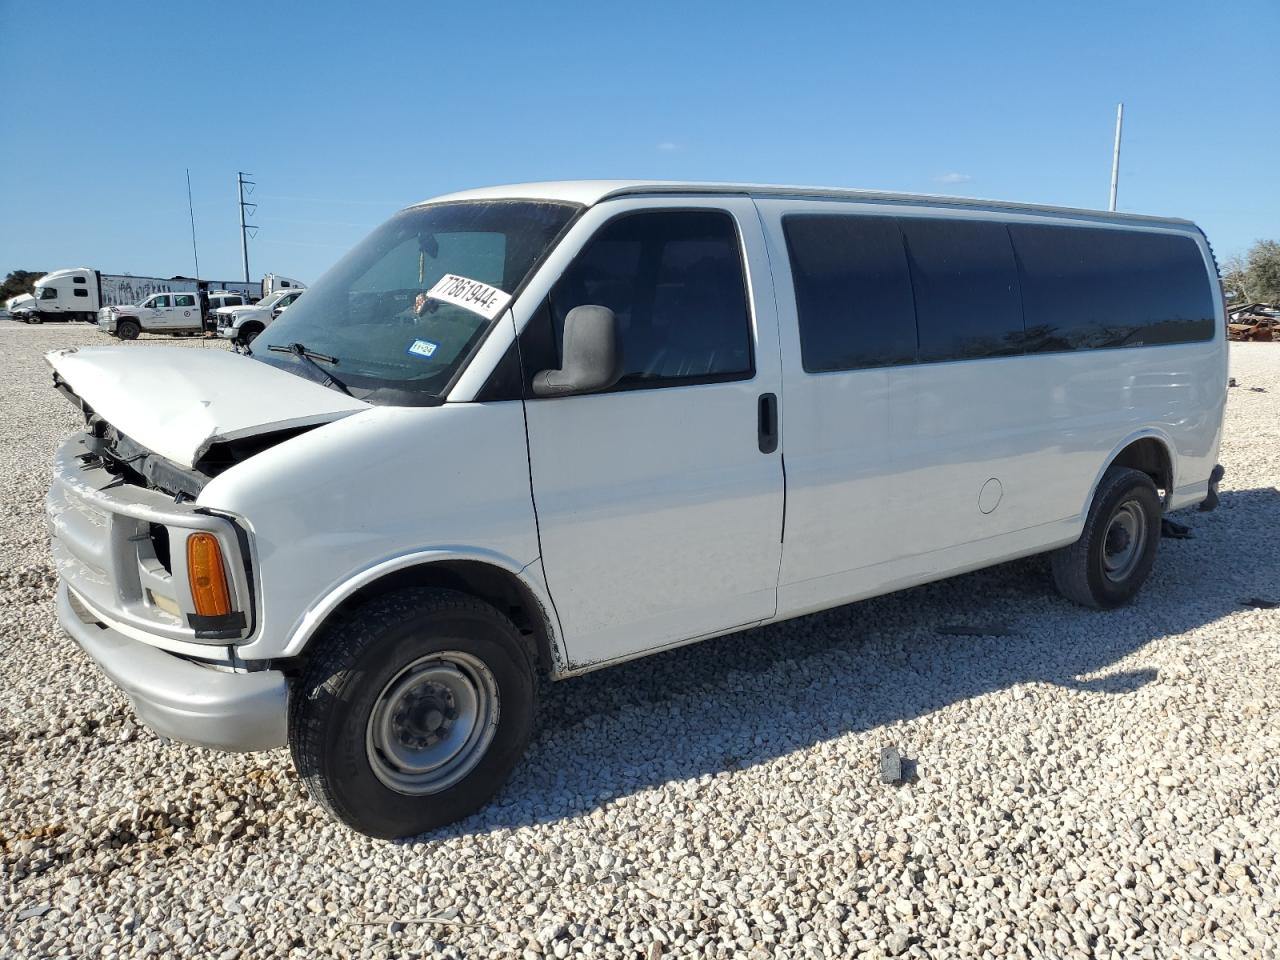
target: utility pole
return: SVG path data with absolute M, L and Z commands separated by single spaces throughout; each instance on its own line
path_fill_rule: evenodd
M 189 172 L 189 168 L 186 168 L 186 174 L 188 193 L 189 213 L 191 224 L 193 251 L 193 256 L 195 267 L 195 276 L 198 281 L 200 275 L 200 271 L 198 261 L 198 252 L 192 198 L 191 184 Z
M 1116 211 L 1122 128 L 1124 106 L 1122 102 L 1118 104 L 1116 122 L 1110 192 L 1109 211 Z
M 250 173 L 238 172 L 237 178 L 239 201 L 241 241 L 244 276 L 244 281 L 249 284 L 250 280 L 249 264 L 247 247 L 248 231 L 258 229 L 246 224 L 246 213 L 251 216 L 256 209 L 256 203 L 246 202 L 245 197 L 245 187 L 248 186 L 250 195 L 257 183 L 244 179 L 253 175 Z

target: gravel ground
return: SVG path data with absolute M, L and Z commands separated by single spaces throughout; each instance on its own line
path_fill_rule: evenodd
M 776 626 L 704 643 L 549 687 L 528 757 L 493 804 L 470 820 L 411 843 L 372 842 L 327 821 L 307 799 L 285 752 L 233 757 L 162 742 L 135 722 L 125 700 L 56 628 L 41 503 L 54 444 L 77 425 L 70 406 L 50 388 L 43 351 L 107 338 L 86 327 L 0 325 L 0 955 L 57 956 L 622 957 L 1262 957 L 1280 944 L 1280 738 L 1275 717 L 1280 704 L 1280 609 L 1255 609 L 1241 600 L 1280 597 L 1275 531 L 1280 522 L 1280 344 L 1234 344 L 1222 506 L 1215 514 L 1183 513 L 1195 539 L 1163 541 L 1154 575 L 1135 605 L 1106 615 L 1077 609 L 1053 594 L 1044 560 L 1032 559 Z M 879 749 L 892 743 L 916 763 L 914 781 L 894 788 L 878 782 Z M 1006 635 L 970 636 L 947 630 L 968 625 Z

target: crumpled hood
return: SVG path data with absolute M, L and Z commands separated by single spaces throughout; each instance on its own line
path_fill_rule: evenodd
M 245 356 L 218 349 L 120 347 L 73 348 L 53 351 L 45 357 L 61 379 L 102 418 L 142 446 L 183 467 L 192 468 L 212 444 L 289 429 L 326 423 L 369 408 L 369 404 Z

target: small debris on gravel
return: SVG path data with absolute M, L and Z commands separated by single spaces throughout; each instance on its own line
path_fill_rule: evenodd
M 1193 538 L 1194 534 L 1190 527 L 1184 524 L 1178 522 L 1168 517 L 1163 517 L 1161 523 L 1161 534 L 1162 538 L 1171 539 L 1188 539 Z
M 1280 601 L 1257 597 L 1241 599 L 1240 603 L 1245 606 L 1258 609 L 1271 609 L 1280 607 Z
M 1016 635 L 1007 624 L 997 623 L 988 624 L 958 624 L 946 625 L 936 628 L 936 633 L 943 635 L 954 636 L 979 637 L 1007 637 Z
M 903 780 L 903 762 L 900 752 L 893 746 L 882 748 L 880 756 L 880 779 L 883 784 L 900 784 Z
M 545 687 L 530 750 L 494 802 L 461 823 L 409 842 L 383 843 L 354 834 L 324 817 L 306 796 L 285 751 L 234 756 L 162 741 L 137 722 L 126 699 L 56 626 L 43 500 L 55 445 L 78 426 L 76 412 L 50 385 L 45 350 L 116 343 L 87 325 L 0 323 L 0 853 L 0 957 L 400 958 L 792 958 L 1267 957 L 1280 937 L 1280 608 L 1242 608 L 1238 598 L 1272 598 L 1280 581 L 1280 354 L 1271 343 L 1232 343 L 1231 373 L 1270 392 L 1231 391 L 1219 460 L 1228 468 L 1217 511 L 1195 515 L 1196 542 L 1164 543 L 1149 582 L 1131 605 L 1103 613 L 1078 609 L 1054 594 L 1044 559 L 1035 557 L 777 625 L 715 639 Z M 916 780 L 899 752 L 910 789 L 884 789 L 870 769 L 884 744 L 927 753 L 928 776 Z M 144 337 L 119 349 L 226 349 L 225 342 Z M 942 634 L 937 623 L 982 626 L 981 635 Z M 1015 639 L 984 631 L 1007 622 L 1019 628 Z M 51 909 L 16 923 L 35 904 Z

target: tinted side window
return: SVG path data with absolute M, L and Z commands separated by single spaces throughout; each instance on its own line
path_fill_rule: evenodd
M 80 276 L 75 276 L 72 281 L 76 284 L 83 284 L 87 283 L 87 278 Z
M 1045 352 L 1200 341 L 1214 337 L 1214 310 L 1207 271 L 1198 246 L 1189 237 L 1133 231 L 1014 223 L 1009 227 L 1021 273 L 1030 352 Z
M 894 218 L 839 215 L 790 215 L 782 220 L 792 269 L 804 371 L 812 373 L 911 363 L 916 362 L 916 328 L 912 289 L 901 233 Z
M 581 305 L 603 305 L 615 311 L 621 331 L 624 375 L 618 386 L 656 386 L 674 382 L 743 379 L 753 374 L 749 312 L 740 246 L 732 217 L 719 211 L 659 211 L 624 215 L 603 226 L 561 278 L 551 294 L 552 321 L 558 349 L 562 344 L 564 320 L 570 310 Z
M 73 290 L 73 294 L 75 297 L 88 298 L 88 293 L 87 289 L 74 288 Z
M 903 219 L 898 220 L 906 241 L 916 305 L 920 361 L 929 362 L 1015 355 L 1023 352 L 1023 320 L 1016 265 L 1004 223 L 945 219 Z
M 177 307 L 190 307 L 195 305 L 195 298 L 193 295 L 185 294 L 175 295 L 174 302 Z

